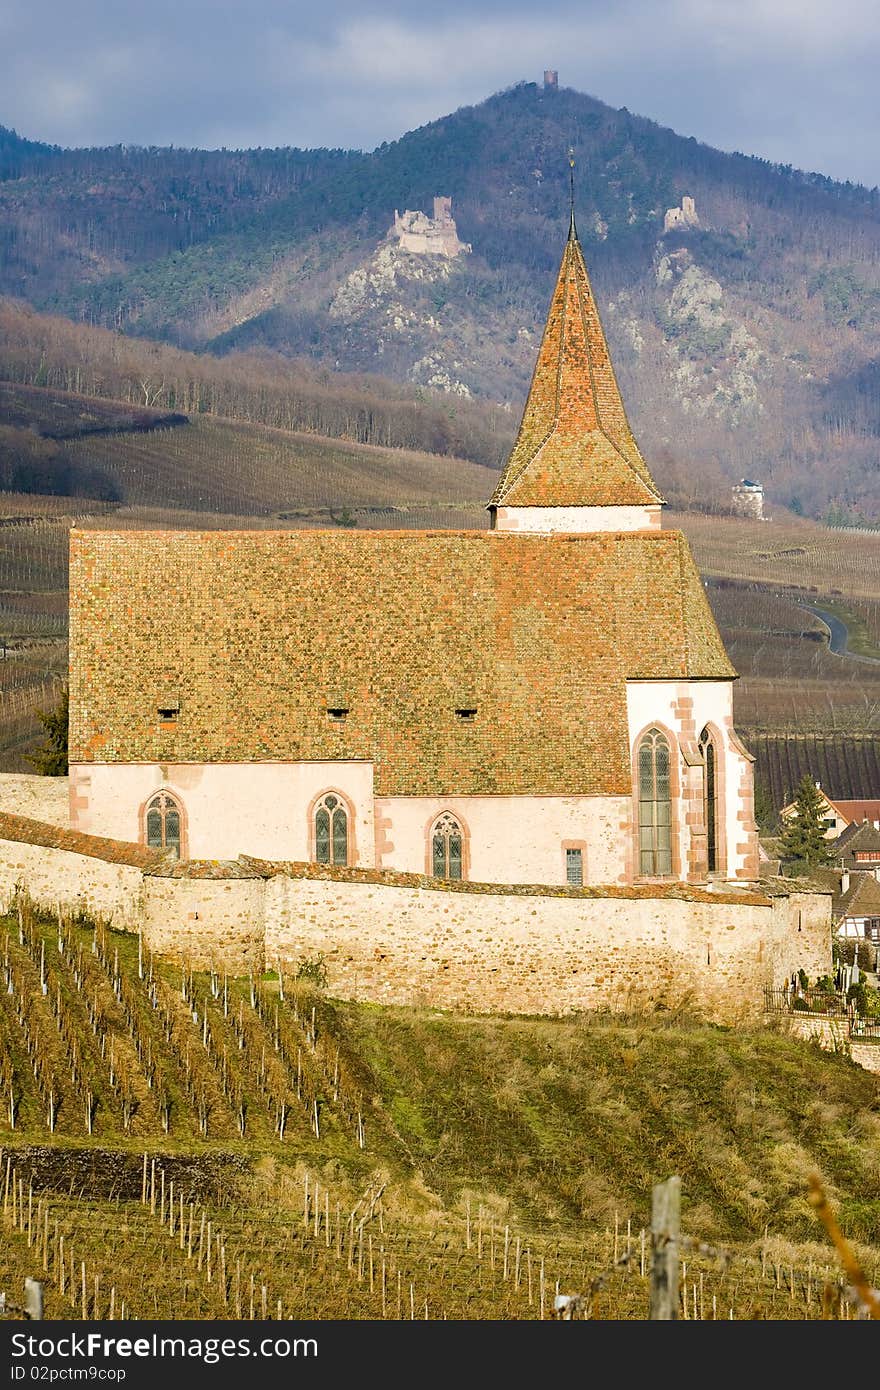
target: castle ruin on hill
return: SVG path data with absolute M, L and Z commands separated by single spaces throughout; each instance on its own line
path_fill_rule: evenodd
M 693 197 L 686 195 L 682 197 L 681 206 L 668 209 L 665 213 L 664 220 L 664 235 L 675 229 L 692 228 L 697 228 L 701 225 L 695 208 L 695 201 Z
M 433 199 L 433 217 L 429 217 L 420 210 L 406 210 L 401 214 L 395 208 L 393 224 L 388 233 L 389 239 L 398 239 L 401 249 L 417 254 L 442 256 L 452 258 L 471 251 L 471 245 L 460 241 L 451 209 L 452 197 L 438 196 Z

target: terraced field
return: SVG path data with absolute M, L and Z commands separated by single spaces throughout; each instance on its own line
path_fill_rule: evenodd
M 19 1298 L 25 1276 L 43 1281 L 48 1318 L 275 1319 L 547 1319 L 557 1292 L 581 1295 L 586 1317 L 629 1320 L 646 1317 L 649 1296 L 651 1183 L 678 1171 L 683 1193 L 681 1318 L 846 1318 L 858 1311 L 806 1199 L 807 1176 L 819 1170 L 867 1278 L 880 1278 L 880 1204 L 876 1077 L 835 1056 L 768 1031 L 740 1034 L 688 1020 L 476 1018 L 335 1002 L 301 978 L 229 978 L 152 958 L 135 937 L 82 921 L 42 917 L 24 900 L 0 925 L 0 1219 L 0 1291 Z

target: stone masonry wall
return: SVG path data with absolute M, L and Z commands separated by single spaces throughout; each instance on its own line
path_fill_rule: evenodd
M 67 776 L 53 777 L 34 774 L 0 773 L 0 812 L 29 817 L 42 822 L 60 827 L 68 827 L 70 823 L 69 793 L 69 780 Z
M 266 957 L 295 968 L 301 961 L 323 955 L 328 969 L 328 988 L 333 995 L 391 1004 L 422 1005 L 488 1012 L 560 1013 L 601 1008 L 675 1006 L 689 996 L 713 1018 L 732 1021 L 761 1011 L 764 985 L 780 985 L 795 967 L 813 974 L 828 970 L 830 959 L 830 900 L 820 893 L 764 899 L 758 894 L 743 895 L 743 900 L 636 895 L 595 896 L 451 892 L 280 875 L 266 882 Z
M 213 963 L 236 973 L 262 970 L 264 958 L 264 904 L 265 882 L 261 877 L 237 878 L 228 881 L 149 876 L 144 879 L 143 918 L 144 940 L 153 951 L 178 960 L 185 959 L 206 967 Z
M 66 850 L 0 839 L 0 911 L 8 910 L 18 889 L 23 889 L 34 902 L 51 911 L 60 904 L 66 911 L 81 911 L 92 917 L 112 921 L 113 926 L 123 930 L 137 930 L 141 915 L 143 868 L 137 865 L 112 862 Z
M 767 891 L 713 891 L 682 885 L 574 889 L 442 883 L 417 875 L 374 870 L 322 869 L 310 864 L 278 864 L 246 859 L 173 864 L 137 846 L 64 830 L 0 813 L 0 905 L 7 908 L 21 887 L 41 906 L 84 910 L 126 930 L 142 929 L 147 945 L 163 954 L 240 971 L 280 963 L 290 968 L 323 955 L 333 995 L 397 1004 L 422 1004 L 471 1011 L 556 1014 L 601 1008 L 671 1007 L 687 1001 L 720 1021 L 730 1022 L 762 1012 L 764 985 L 779 986 L 798 968 L 815 977 L 830 970 L 830 895 L 775 885 Z
M 873 1042 L 860 1042 L 850 1038 L 847 1023 L 841 1019 L 824 1018 L 813 1015 L 791 1016 L 784 1017 L 785 1030 L 798 1038 L 816 1043 L 825 1050 L 841 1052 L 849 1055 L 852 1061 L 864 1069 L 880 1074 L 880 1044 Z

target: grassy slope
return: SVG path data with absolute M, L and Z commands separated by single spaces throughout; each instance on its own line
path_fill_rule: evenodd
M 97 1145 L 207 1152 L 220 1147 L 242 1155 L 300 1152 L 316 1163 L 333 1160 L 357 1175 L 371 1162 L 383 1162 L 398 1183 L 417 1181 L 443 1207 L 454 1208 L 466 1189 L 507 1207 L 521 1223 L 606 1224 L 616 1207 L 647 1221 L 651 1185 L 672 1171 L 681 1174 L 690 1231 L 710 1239 L 748 1239 L 769 1226 L 780 1234 L 801 1238 L 814 1229 L 803 1198 L 806 1176 L 817 1169 L 842 1204 L 850 1235 L 880 1242 L 880 1080 L 844 1059 L 774 1032 L 710 1027 L 685 1012 L 632 1018 L 593 1015 L 570 1018 L 485 1017 L 334 1001 L 318 993 L 279 1000 L 276 977 L 269 975 L 261 988 L 265 1008 L 252 1010 L 247 981 L 233 981 L 226 1016 L 205 975 L 196 975 L 183 1004 L 180 968 L 156 960 L 162 1008 L 151 1006 L 148 986 L 138 980 L 135 938 L 109 931 L 96 958 L 89 928 L 72 927 L 65 954 L 59 955 L 54 924 L 37 925 L 25 947 L 7 918 L 13 990 L 0 996 L 2 1054 L 15 1069 L 21 1101 L 16 1132 L 0 1118 L 0 1137 L 66 1144 L 89 1143 L 76 1086 L 65 1078 L 65 1049 L 58 1018 L 79 1037 L 80 1066 L 101 1099 L 91 1140 Z M 278 1143 L 264 1097 L 283 1092 L 285 1068 L 272 1074 L 275 1007 L 290 1057 L 304 1056 L 304 1097 L 292 1101 L 286 1140 Z M 15 1014 L 15 998 L 31 997 L 29 1025 L 64 1094 L 56 1136 L 50 1137 L 24 1048 L 27 1031 Z M 206 1137 L 196 1125 L 191 1096 L 206 1088 L 213 1104 Z M 133 1043 L 149 1044 L 158 1073 L 151 1088 Z M 162 1128 L 156 1095 L 167 1090 L 173 1101 L 169 1133 Z M 111 1086 L 104 1036 L 113 1040 L 121 1089 Z M 248 1100 L 249 1117 L 244 1137 L 237 1130 L 234 1095 Z M 128 1131 L 119 1100 L 128 1089 L 139 1101 Z M 112 989 L 117 962 L 128 985 L 124 1010 Z M 356 1144 L 356 1111 L 366 1115 L 367 1155 Z M 41 948 L 50 987 L 47 998 L 37 997 Z M 321 1097 L 321 1135 L 311 1131 L 312 1095 Z M 310 1047 L 308 1022 L 314 1005 L 320 1046 Z M 207 1017 L 212 1046 L 204 1048 L 203 1016 Z M 97 1032 L 85 1004 L 98 1014 Z
M 350 1268 L 346 1214 L 370 1185 L 383 1185 L 382 1218 L 367 1227 L 376 1260 L 388 1255 L 391 1291 L 412 1281 L 434 1316 L 535 1317 L 537 1308 L 500 1272 L 503 1235 L 546 1260 L 548 1281 L 564 1275 L 581 1288 L 611 1263 L 611 1229 L 648 1225 L 651 1184 L 677 1172 L 682 1180 L 684 1229 L 690 1236 L 729 1251 L 736 1278 L 721 1277 L 716 1257 L 702 1264 L 711 1290 L 739 1316 L 818 1316 L 818 1309 L 780 1312 L 771 1270 L 759 1279 L 761 1247 L 801 1281 L 828 1255 L 805 1196 L 808 1175 L 820 1172 L 845 1230 L 875 1279 L 880 1265 L 880 1080 L 845 1059 L 771 1031 L 712 1028 L 689 1016 L 536 1018 L 471 1016 L 342 1002 L 288 988 L 282 1004 L 271 976 L 260 985 L 262 1014 L 252 1011 L 247 981 L 233 981 L 227 1020 L 203 976 L 195 976 L 183 1003 L 180 969 L 154 960 L 162 1009 L 151 1008 L 148 987 L 138 982 L 134 938 L 110 932 L 94 956 L 89 928 L 73 926 L 62 958 L 52 922 L 35 928 L 21 947 L 15 920 L 6 919 L 13 992 L 0 994 L 0 1067 L 15 1066 L 23 1095 L 16 1130 L 0 1118 L 0 1144 L 38 1196 L 53 1190 L 52 1215 L 90 1271 L 99 1274 L 103 1300 L 114 1283 L 145 1316 L 165 1314 L 185 1281 L 189 1317 L 230 1316 L 180 1252 L 180 1246 L 140 1204 L 143 1153 L 154 1156 L 185 1201 L 204 1202 L 215 1228 L 270 1287 L 272 1300 L 319 1317 L 381 1317 L 374 1281 Z M 102 1099 L 90 1137 L 72 1091 L 49 1135 L 29 1069 L 15 999 L 25 992 L 29 1025 L 60 1076 L 66 1050 L 51 1007 L 58 992 L 78 1042 L 81 1069 Z M 264 1057 L 277 1066 L 271 1038 L 276 1005 L 287 1041 L 299 1039 L 307 1095 L 297 1103 L 293 1070 L 286 1075 L 293 1110 L 283 1143 L 274 1136 L 263 1100 Z M 151 1039 L 151 1060 L 174 1096 L 170 1134 L 164 1134 L 131 1041 Z M 608 1289 L 603 1317 L 643 1317 L 646 1288 L 631 1269 Z M 301 1220 L 304 1175 L 319 1183 L 332 1228 L 314 1240 Z M 0 1277 L 15 1285 L 40 1257 L 18 1235 L 3 1244 Z M 241 1138 L 217 1085 L 228 1064 L 250 1108 L 248 1131 Z M 119 1092 L 108 1088 L 109 1046 L 99 1047 L 112 1041 L 117 1074 L 142 1101 L 128 1133 L 120 1120 Z M 214 1100 L 207 1138 L 202 1137 L 183 1082 L 185 1070 Z M 137 1022 L 132 1033 L 113 990 L 117 960 Z M 130 1272 L 147 1259 L 153 1275 L 149 1299 Z M 311 1129 L 309 1096 L 318 1088 L 321 1135 Z M 38 988 L 41 941 L 45 943 L 48 996 Z M 50 1276 L 56 1316 L 73 1317 Z M 363 1148 L 352 1120 L 358 1106 L 366 1119 Z M 230 1048 L 235 1019 L 246 1037 L 244 1049 Z M 213 1040 L 210 1054 L 201 1046 L 205 1010 Z M 486 1248 L 479 1267 L 474 1249 L 478 1222 Z M 99 1017 L 97 1028 L 86 1019 L 86 1001 Z M 318 1046 L 308 1037 L 314 1006 Z M 77 959 L 84 983 L 74 989 Z
M 814 1229 L 803 1198 L 807 1173 L 818 1169 L 842 1200 L 843 1218 L 852 1236 L 880 1242 L 880 1086 L 876 1077 L 819 1050 L 766 1031 L 728 1031 L 680 1020 L 468 1018 L 337 1004 L 338 1019 L 378 1079 L 380 1094 L 428 1187 L 450 1206 L 467 1187 L 509 1204 L 521 1219 L 605 1226 L 618 1208 L 647 1223 L 652 1184 L 677 1171 L 682 1177 L 686 1229 L 709 1240 L 743 1240 L 769 1228 L 792 1237 L 807 1238 Z

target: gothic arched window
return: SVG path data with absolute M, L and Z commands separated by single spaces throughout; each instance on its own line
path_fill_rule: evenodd
M 163 790 L 150 799 L 146 806 L 145 817 L 145 835 L 147 846 L 154 849 L 170 851 L 176 859 L 181 857 L 182 835 L 182 808 L 172 795 Z
M 463 852 L 464 838 L 461 825 L 451 813 L 445 811 L 433 825 L 431 837 L 431 851 L 432 873 L 434 877 L 449 880 L 461 880 L 463 876 Z
M 339 796 L 333 793 L 327 793 L 321 800 L 315 810 L 315 857 L 317 863 L 339 866 L 346 866 L 348 862 L 348 815 L 344 804 Z
M 707 872 L 715 872 L 719 866 L 719 849 L 718 834 L 719 828 L 717 761 L 715 742 L 707 726 L 700 736 L 699 744 L 704 760 L 704 779 L 703 786 L 704 816 L 707 838 Z
M 672 826 L 671 765 L 670 746 L 667 738 L 661 730 L 653 727 L 642 736 L 637 751 L 639 861 L 639 875 L 650 877 L 669 876 L 672 872 L 671 835 Z

